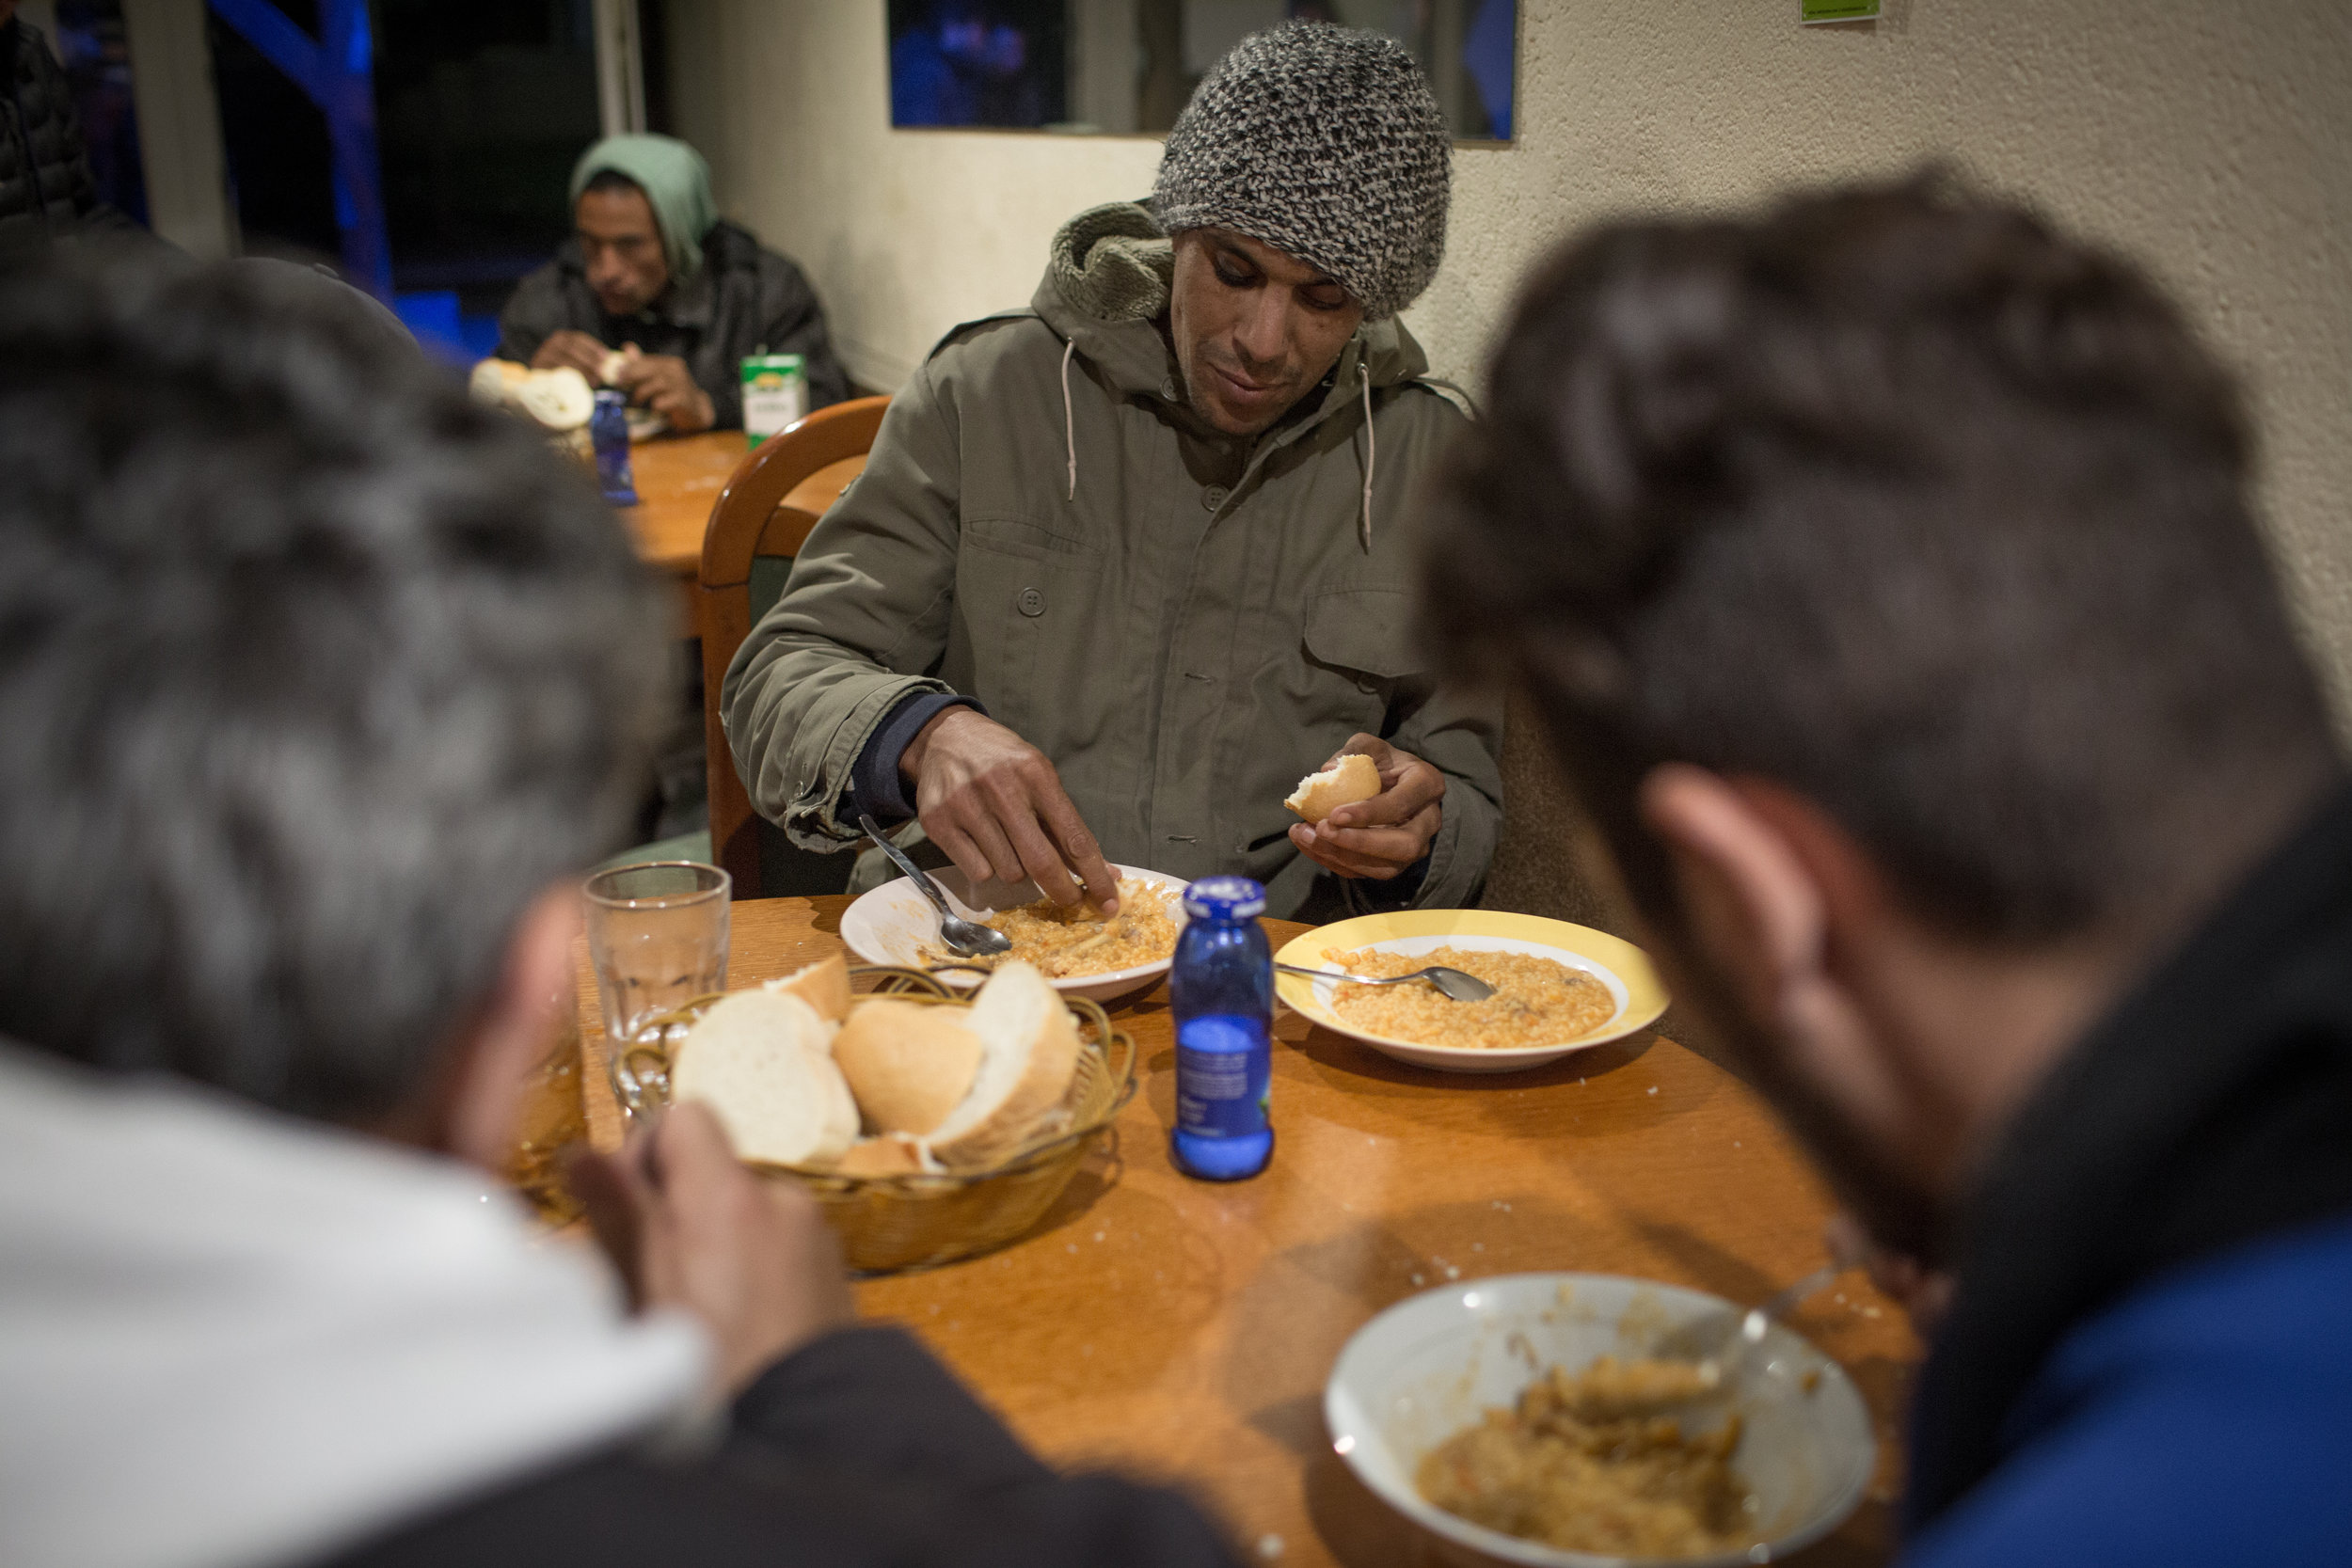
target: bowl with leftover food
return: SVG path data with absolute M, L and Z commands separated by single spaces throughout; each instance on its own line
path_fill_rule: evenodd
M 1091 999 L 1055 992 L 1029 964 L 1008 963 L 967 996 L 917 970 L 850 966 L 839 956 L 741 990 L 702 997 L 636 1025 L 628 1041 L 607 1041 L 608 1070 L 616 1097 L 633 1117 L 661 1104 L 696 1101 L 719 1117 L 742 1162 L 765 1177 L 801 1183 L 824 1206 L 851 1268 L 870 1274 L 932 1267 L 987 1251 L 1023 1236 L 1043 1217 L 1136 1087 L 1136 1045 Z
M 1335 1449 L 1371 1490 L 1422 1529 L 1454 1560 L 1574 1568 L 1641 1562 L 1711 1568 L 1778 1560 L 1830 1533 L 1858 1506 L 1875 1468 L 1876 1448 L 1866 1405 L 1842 1369 L 1785 1325 L 1772 1325 L 1719 1392 L 1697 1393 L 1689 1363 L 1649 1359 L 1665 1336 L 1703 1318 L 1736 1318 L 1741 1308 L 1706 1292 L 1610 1275 L 1532 1274 L 1500 1276 L 1427 1291 L 1391 1307 L 1359 1330 L 1340 1354 L 1325 1389 L 1325 1416 Z
M 1278 974 L 1277 991 L 1283 1003 L 1318 1023 L 1352 1037 L 1396 1059 L 1438 1070 L 1477 1074 L 1521 1070 L 1638 1032 L 1662 1014 L 1669 999 L 1646 956 L 1636 945 L 1584 926 L 1502 911 L 1432 909 L 1365 916 L 1318 927 L 1285 944 L 1278 961 L 1339 974 L 1391 977 L 1436 964 L 1458 968 L 1496 987 L 1496 995 L 1478 1003 L 1452 1002 L 1428 985 L 1351 986 L 1343 981 Z
M 867 962 L 926 970 L 957 990 L 971 990 L 997 964 L 1012 958 L 1034 963 L 1057 990 L 1103 1002 L 1156 983 L 1170 967 L 1176 936 L 1185 918 L 1182 907 L 1184 879 L 1141 868 L 1114 864 L 1120 882 L 1120 911 L 1108 922 L 1084 904 L 1065 910 L 1049 902 L 1033 883 L 975 882 L 952 866 L 930 873 L 957 914 L 1005 931 L 1014 943 L 1010 953 L 970 960 L 948 951 L 939 936 L 937 913 L 910 880 L 901 877 L 860 895 L 842 915 L 841 934 L 851 950 Z

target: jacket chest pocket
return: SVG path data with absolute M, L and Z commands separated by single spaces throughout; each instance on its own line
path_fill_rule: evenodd
M 1097 550 L 1019 519 L 967 519 L 956 569 L 957 619 L 970 639 L 970 689 L 996 718 L 1040 745 L 1045 741 L 1037 725 L 1057 713 L 1067 713 L 1078 700 L 1089 666 L 1104 652 L 1089 646 L 1101 635 L 1103 559 Z
M 1388 587 L 1326 590 L 1307 599 L 1302 625 L 1303 687 L 1311 721 L 1377 734 L 1400 685 L 1422 674 L 1423 661 L 1416 656 L 1410 639 L 1411 597 L 1406 591 Z

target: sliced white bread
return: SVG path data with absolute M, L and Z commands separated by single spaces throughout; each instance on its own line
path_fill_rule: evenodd
M 1060 998 L 1033 965 L 1016 960 L 1000 965 L 980 988 L 962 1022 L 980 1041 L 983 1055 L 970 1091 L 928 1139 L 934 1155 L 949 1168 L 978 1168 L 994 1163 L 1045 1128 L 1062 1109 L 1077 1068 L 1081 1046 L 1076 1022 Z
M 762 983 L 765 990 L 799 997 L 821 1017 L 837 1025 L 849 1018 L 852 996 L 847 958 L 837 954 L 782 977 Z
M 941 1168 L 920 1140 L 898 1133 L 887 1133 L 859 1140 L 841 1158 L 834 1167 L 836 1174 L 856 1177 L 882 1177 L 937 1171 Z
M 730 994 L 709 1008 L 689 1032 L 675 1055 L 669 1078 L 674 1101 L 704 1102 L 718 1116 L 740 1159 L 795 1166 L 826 1165 L 837 1160 L 858 1136 L 858 1107 L 829 1051 L 833 1027 L 801 998 L 762 989 Z
M 833 1041 L 833 1056 L 849 1085 L 868 1132 L 930 1136 L 957 1110 L 974 1086 L 983 1057 L 982 1040 L 967 1025 L 967 1009 L 924 1006 L 901 1000 L 876 998 L 860 1003 Z
M 1283 805 L 1311 823 L 1319 823 L 1339 806 L 1367 800 L 1380 793 L 1379 772 L 1370 757 L 1359 753 L 1348 753 L 1326 769 L 1306 776 Z

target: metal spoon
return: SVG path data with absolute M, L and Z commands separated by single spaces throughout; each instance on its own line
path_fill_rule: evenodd
M 1728 1312 L 1697 1320 L 1666 1336 L 1651 1353 L 1654 1359 L 1693 1362 L 1704 1386 L 1710 1390 L 1727 1389 L 1745 1356 L 1760 1344 L 1772 1324 L 1854 1265 L 1838 1259 L 1818 1268 L 1736 1318 Z
M 1425 980 L 1449 999 L 1457 1002 L 1485 1001 L 1495 993 L 1492 986 L 1465 972 L 1446 966 L 1432 966 L 1407 974 L 1390 977 L 1363 977 L 1333 971 L 1311 969 L 1278 962 L 1273 966 L 1279 971 L 1313 978 L 1328 978 L 1364 985 L 1391 985 Z
M 882 832 L 870 816 L 859 814 L 860 826 L 896 865 L 930 901 L 940 916 L 940 936 L 950 951 L 966 958 L 994 955 L 1010 950 L 1011 939 L 994 928 L 958 917 L 933 880 Z

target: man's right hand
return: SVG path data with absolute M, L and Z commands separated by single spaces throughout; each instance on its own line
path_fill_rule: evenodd
M 1083 898 L 1107 914 L 1117 911 L 1118 879 L 1064 789 L 1050 760 L 1014 732 L 969 707 L 946 707 L 928 722 L 900 754 L 900 772 L 914 787 L 918 816 L 927 833 L 967 877 L 1010 882 L 1031 879 L 1054 902 L 1068 907 Z
M 573 329 L 561 329 L 550 334 L 532 356 L 531 365 L 533 370 L 548 370 L 567 366 L 579 370 L 588 380 L 592 388 L 602 384 L 601 371 L 605 357 L 610 352 L 602 342 L 586 333 Z
M 581 1153 L 567 1171 L 599 1243 L 622 1274 L 637 1308 L 670 1307 L 699 1317 L 715 1341 L 717 1383 L 728 1395 L 741 1392 L 764 1369 L 804 1343 L 854 1319 L 854 1307 L 835 1235 L 803 1188 L 756 1178 L 738 1161 L 717 1118 L 700 1104 L 675 1105 L 616 1154 Z

